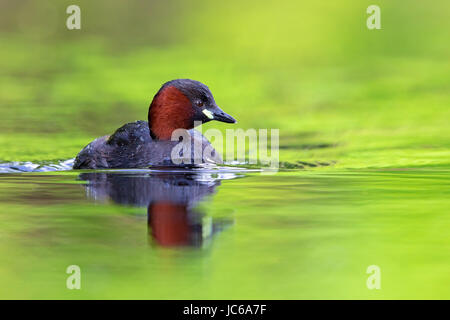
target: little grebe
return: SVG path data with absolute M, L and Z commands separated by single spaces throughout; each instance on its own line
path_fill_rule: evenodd
M 73 169 L 120 168 L 136 168 L 140 167 L 174 165 L 171 156 L 172 149 L 180 142 L 171 140 L 173 131 L 177 129 L 186 129 L 191 137 L 191 142 L 194 146 L 196 140 L 202 139 L 200 143 L 203 151 L 207 147 L 213 151 L 206 155 L 201 155 L 200 163 L 214 163 L 221 162 L 221 158 L 215 151 L 205 137 L 193 129 L 195 125 L 213 120 L 229 123 L 236 123 L 235 119 L 221 110 L 217 105 L 208 87 L 200 82 L 188 79 L 176 79 L 168 82 L 163 85 L 154 97 L 150 105 L 148 115 L 148 121 L 138 121 L 126 124 L 118 129 L 110 136 L 103 136 L 93 141 L 80 151 L 74 162 Z

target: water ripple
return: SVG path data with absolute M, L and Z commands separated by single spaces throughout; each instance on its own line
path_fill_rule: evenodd
M 29 161 L 25 162 L 18 162 L 0 163 L 0 173 L 10 173 L 31 172 L 41 172 L 56 171 L 60 171 L 71 170 L 73 165 L 74 159 L 70 159 L 54 163 L 34 163 Z

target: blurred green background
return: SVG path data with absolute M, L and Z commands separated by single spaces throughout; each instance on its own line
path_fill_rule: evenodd
M 450 130 L 448 125 L 450 98 L 450 3 L 446 1 L 376 1 L 381 9 L 382 30 L 368 30 L 366 9 L 373 1 L 314 2 L 310 1 L 230 1 L 222 2 L 200 1 L 2 1 L 0 7 L 0 113 L 0 161 L 51 161 L 71 158 L 93 138 L 110 133 L 124 123 L 147 117 L 147 108 L 154 94 L 165 81 L 180 77 L 200 80 L 210 87 L 219 105 L 238 119 L 240 128 L 279 128 L 282 150 L 281 161 L 337 161 L 336 166 L 350 168 L 447 165 L 449 161 Z M 81 7 L 82 30 L 66 29 L 66 6 L 75 3 Z M 230 126 L 212 122 L 204 127 L 226 128 Z M 335 146 L 331 148 L 318 148 L 322 144 Z
M 284 169 L 272 177 L 246 173 L 246 177 L 223 182 L 216 195 L 199 206 L 207 215 L 232 217 L 236 224 L 220 234 L 208 248 L 180 250 L 149 246 L 145 208 L 124 207 L 110 202 L 100 205 L 86 198 L 83 184 L 75 171 L 39 174 L 0 175 L 0 296 L 4 298 L 245 298 L 250 299 L 313 298 L 449 298 L 449 231 L 450 97 L 450 1 L 446 0 L 372 1 L 175 1 L 36 1 L 0 0 L 0 162 L 18 161 L 51 162 L 73 158 L 82 147 L 98 136 L 109 134 L 124 123 L 147 117 L 148 104 L 163 82 L 176 78 L 192 78 L 209 85 L 219 105 L 238 120 L 237 128 L 280 128 L 280 159 Z M 79 263 L 86 277 L 79 292 L 65 289 L 66 266 Z M 382 291 L 369 291 L 365 285 L 367 265 L 379 264 L 382 271 Z M 81 7 L 81 30 L 66 30 L 66 8 L 73 3 Z M 366 29 L 366 8 L 373 3 L 381 6 L 381 30 Z M 225 124 L 210 122 L 204 128 L 231 128 Z

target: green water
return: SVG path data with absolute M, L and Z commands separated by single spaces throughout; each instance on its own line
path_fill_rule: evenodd
M 157 242 L 147 222 L 147 208 L 145 204 L 140 207 L 117 204 L 118 199 L 131 201 L 149 179 L 158 179 L 145 173 L 124 174 L 128 182 L 139 179 L 139 188 L 116 188 L 105 197 L 101 195 L 102 186 L 98 186 L 97 200 L 85 189 L 90 180 L 79 179 L 79 173 L 2 175 L 0 179 L 1 269 L 2 285 L 0 295 L 4 298 L 144 298 L 172 299 L 249 298 L 255 299 L 308 298 L 441 298 L 449 296 L 449 246 L 448 233 L 450 222 L 448 217 L 450 181 L 448 171 L 438 170 L 334 170 L 330 172 L 285 172 L 269 177 L 257 173 L 240 174 L 234 179 L 225 180 L 195 206 L 196 222 L 204 227 L 203 235 L 190 245 L 175 247 Z M 81 290 L 67 290 L 65 269 L 70 265 L 80 265 L 82 277 Z M 381 290 L 369 290 L 366 286 L 368 265 L 378 265 L 381 271 Z M 223 225 L 213 234 L 206 232 L 212 224 Z M 194 198 L 199 192 L 191 188 L 191 194 Z
M 27 1 L 3 0 L 0 5 L 0 259 L 0 298 L 134 298 L 185 299 L 234 298 L 269 299 L 293 298 L 450 298 L 449 248 L 450 119 L 450 1 L 378 1 L 382 11 L 382 30 L 368 30 L 365 25 L 366 9 L 372 2 L 349 0 L 330 3 L 303 1 L 194 1 L 190 3 L 174 0 L 162 5 L 157 1 L 78 1 L 82 11 L 82 30 L 68 31 L 65 26 L 66 8 L 73 1 Z M 280 129 L 280 171 L 270 176 L 248 170 L 248 166 L 182 174 L 146 171 L 89 173 L 69 170 L 70 159 L 93 138 L 110 133 L 124 123 L 147 117 L 148 104 L 163 82 L 182 77 L 200 80 L 210 87 L 219 106 L 239 121 L 233 128 Z M 66 289 L 66 267 L 77 264 L 81 269 L 81 290 Z M 380 267 L 381 290 L 369 290 L 366 285 L 368 265 Z M 203 127 L 224 130 L 232 126 L 213 122 Z

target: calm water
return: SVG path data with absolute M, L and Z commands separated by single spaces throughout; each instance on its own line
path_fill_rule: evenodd
M 436 298 L 449 297 L 449 238 L 449 172 L 442 170 L 391 170 L 387 171 L 317 170 L 286 171 L 271 175 L 230 168 L 218 170 L 202 170 L 183 172 L 139 170 L 92 172 L 67 171 L 0 174 L 0 261 L 0 298 L 152 298 L 167 299 L 254 298 Z M 68 265 L 80 265 L 82 277 L 81 290 L 67 290 L 66 285 Z M 378 265 L 381 271 L 381 290 L 367 290 L 368 265 Z
M 382 30 L 366 29 L 366 1 L 264 1 L 169 1 L 111 0 L 81 1 L 82 30 L 66 30 L 67 1 L 0 1 L 0 235 L 0 298 L 204 298 L 376 298 L 450 298 L 450 202 L 449 191 L 450 177 L 450 43 L 450 1 L 381 1 Z M 205 129 L 279 129 L 281 171 L 272 176 L 242 169 L 185 172 L 139 171 L 73 172 L 70 160 L 92 139 L 111 133 L 127 122 L 146 119 L 151 98 L 165 81 L 177 78 L 193 78 L 209 85 L 219 106 L 238 120 L 235 126 L 213 122 L 205 124 Z M 66 268 L 71 265 L 81 266 L 82 290 L 66 289 Z M 381 269 L 381 290 L 368 290 L 366 269 L 373 264 Z

